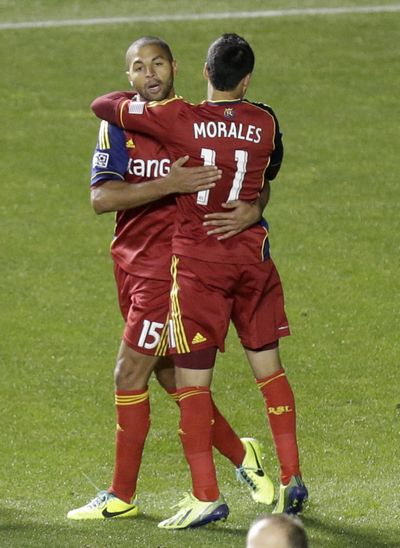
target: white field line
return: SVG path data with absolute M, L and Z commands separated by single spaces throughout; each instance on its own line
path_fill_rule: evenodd
M 190 21 L 234 19 L 259 18 L 267 18 L 297 16 L 332 15 L 351 14 L 372 14 L 377 13 L 400 12 L 400 4 L 393 4 L 391 5 L 348 7 L 322 8 L 279 9 L 271 10 L 247 11 L 191 14 L 170 14 L 150 16 L 140 16 L 84 19 L 50 20 L 42 21 L 14 22 L 6 22 L 0 23 L 0 30 L 17 29 L 47 28 L 69 26 L 86 26 L 115 24 L 138 23 L 146 22 L 150 23 L 174 21 Z

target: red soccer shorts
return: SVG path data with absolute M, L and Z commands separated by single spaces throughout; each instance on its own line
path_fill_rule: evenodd
M 170 312 L 172 327 L 170 334 L 171 353 L 186 353 L 217 345 L 220 351 L 224 351 L 224 343 L 231 318 L 235 326 L 242 345 L 250 349 L 256 349 L 291 334 L 284 308 L 284 295 L 278 272 L 272 260 L 261 263 L 248 265 L 212 263 L 181 256 L 172 258 L 172 281 Z
M 115 264 L 114 271 L 117 286 L 119 303 L 122 315 L 125 321 L 125 326 L 123 338 L 127 345 L 140 353 L 159 356 L 167 354 L 168 346 L 168 327 L 166 323 L 168 313 L 170 290 L 170 281 L 155 280 L 134 276 L 124 271 L 119 265 Z

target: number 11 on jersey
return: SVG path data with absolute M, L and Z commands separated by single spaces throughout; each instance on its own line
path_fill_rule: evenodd
M 201 148 L 201 157 L 204 161 L 204 166 L 215 165 L 215 151 L 209 149 Z M 206 190 L 200 191 L 197 194 L 197 198 L 196 202 L 201 205 L 207 205 L 208 202 L 210 189 Z
M 236 169 L 229 195 L 226 202 L 239 199 L 239 195 L 243 184 L 246 173 L 248 156 L 248 152 L 243 150 L 235 150 L 235 155 Z M 216 152 L 211 149 L 201 148 L 201 157 L 204 161 L 204 165 L 216 165 Z M 210 189 L 197 192 L 197 198 L 196 203 L 202 205 L 207 205 L 209 198 Z

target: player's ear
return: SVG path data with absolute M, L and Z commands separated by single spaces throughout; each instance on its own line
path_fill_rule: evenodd
M 174 61 L 173 59 L 172 64 L 172 71 L 174 76 L 175 76 L 178 70 L 178 65 L 175 59 Z
M 244 85 L 247 87 L 248 87 L 250 83 L 251 77 L 252 74 L 250 73 L 246 75 L 243 80 L 244 81 Z
M 132 87 L 133 87 L 133 83 L 131 79 L 130 80 L 130 75 L 129 71 L 126 71 L 126 74 L 129 82 Z
M 250 73 L 244 77 L 242 81 L 243 91 L 243 93 L 247 93 L 246 92 L 249 86 L 251 78 L 251 73 Z
M 207 80 L 209 79 L 209 75 L 208 70 L 207 63 L 204 64 L 203 73 L 203 77 Z

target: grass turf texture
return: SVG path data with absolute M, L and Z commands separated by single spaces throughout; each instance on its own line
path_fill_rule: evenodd
M 87 474 L 101 487 L 107 487 L 112 472 L 114 419 L 112 371 L 122 325 L 118 314 L 108 246 L 113 227 L 112 215 L 96 218 L 89 207 L 87 185 L 90 162 L 98 125 L 87 106 L 94 95 L 125 86 L 123 58 L 127 45 L 139 34 L 161 35 L 171 43 L 181 68 L 175 88 L 193 102 L 201 99 L 206 90 L 200 73 L 208 43 L 222 32 L 234 31 L 244 35 L 254 46 L 258 62 L 248 98 L 269 102 L 278 114 L 284 134 L 287 156 L 267 213 L 271 226 L 272 251 L 283 279 L 293 336 L 282 343 L 282 354 L 297 397 L 303 472 L 312 496 L 304 521 L 312 546 L 398 546 L 399 495 L 396 487 L 400 413 L 398 404 L 399 326 L 399 224 L 395 161 L 399 76 L 393 64 L 398 54 L 397 33 L 400 13 L 317 17 L 129 25 L 10 31 L 2 31 L 2 135 L 3 183 L 0 190 L 1 248 L 1 382 L 0 399 L 2 406 L 0 544 L 6 546 L 116 546 L 125 544 L 154 547 L 243 546 L 249 523 L 265 509 L 253 503 L 244 488 L 235 482 L 232 467 L 217 456 L 220 484 L 232 511 L 227 523 L 197 531 L 173 532 L 157 530 L 156 523 L 170 514 L 170 507 L 190 485 L 177 434 L 178 411 L 152 381 L 151 394 L 153 424 L 146 447 L 139 485 L 141 516 L 135 520 L 100 523 L 70 523 L 65 518 L 67 510 L 87 502 L 95 493 L 82 474 Z M 226 354 L 219 357 L 215 380 L 215 399 L 241 435 L 255 435 L 265 444 L 267 467 L 276 480 L 278 471 L 261 401 L 232 331 Z M 35 17 L 127 15 L 126 2 L 106 13 L 103 3 L 85 3 L 84 12 L 55 10 L 55 3 L 41 2 Z M 3 20 L 31 20 L 30 3 L 21 2 L 21 10 L 4 1 Z M 210 11 L 227 8 L 223 2 L 203 5 Z M 166 12 L 165 4 L 154 2 L 154 13 Z M 246 9 L 279 7 L 251 4 Z M 280 7 L 297 7 L 295 2 L 281 2 Z M 345 2 L 349 5 L 366 5 L 374 2 Z M 307 7 L 329 4 L 307 1 Z

